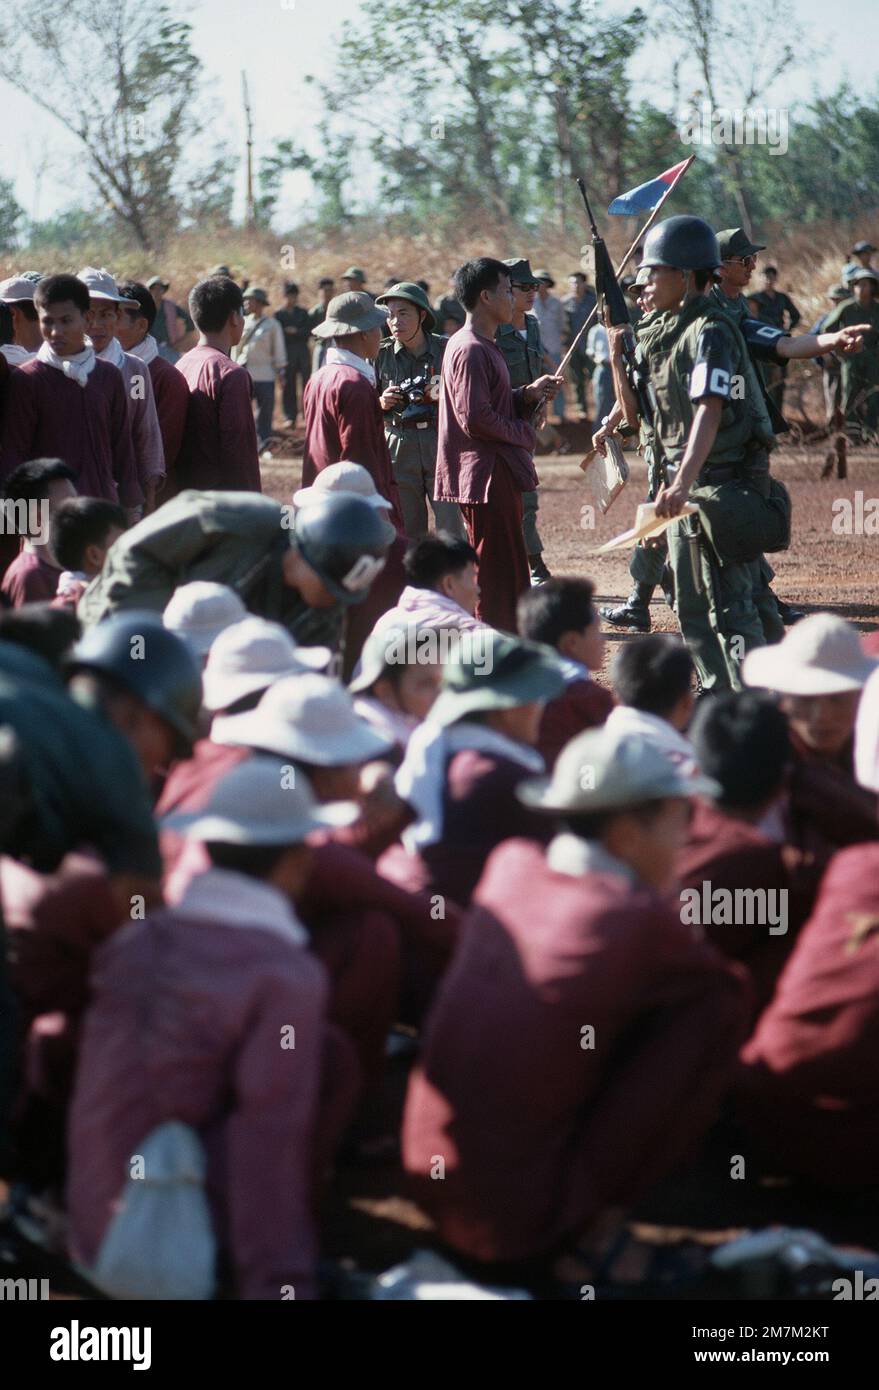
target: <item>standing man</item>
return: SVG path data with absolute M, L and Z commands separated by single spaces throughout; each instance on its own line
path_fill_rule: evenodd
M 534 302 L 533 310 L 540 326 L 541 336 L 546 353 L 553 367 L 558 367 L 563 355 L 562 340 L 565 327 L 565 311 L 560 299 L 550 293 L 551 289 L 555 286 L 555 282 L 547 270 L 539 270 L 534 273 L 538 288 L 537 298 Z M 563 423 L 565 414 L 564 386 L 555 396 L 554 407 L 558 422 Z
M 775 328 L 792 333 L 802 317 L 789 297 L 777 288 L 778 270 L 773 266 L 767 266 L 762 271 L 763 289 L 752 297 L 757 307 L 759 319 Z M 783 408 L 784 387 L 788 366 L 784 363 L 767 363 L 766 376 L 766 388 L 775 408 L 781 415 Z
M 568 275 L 569 294 L 561 301 L 565 312 L 565 329 L 563 343 L 566 352 L 596 305 L 596 297 L 589 285 L 585 274 L 579 270 Z M 586 340 L 582 337 L 572 356 L 569 365 L 575 388 L 579 408 L 583 418 L 587 418 L 586 379 L 590 371 Z M 601 412 L 596 412 L 596 429 L 601 419 Z
M 837 413 L 841 411 L 842 394 L 841 373 L 841 364 L 838 358 L 832 354 L 821 359 L 820 364 L 822 371 L 826 426 L 829 431 L 836 429 Z M 826 294 L 833 307 L 820 316 L 809 331 L 817 335 L 823 331 L 834 308 L 850 298 L 850 293 L 844 284 L 836 284 Z
M 323 468 L 342 461 L 360 463 L 371 475 L 377 492 L 390 503 L 393 523 L 402 529 L 400 501 L 384 429 L 384 418 L 377 391 L 374 361 L 378 354 L 387 313 L 368 294 L 348 292 L 331 299 L 324 322 L 315 328 L 315 336 L 329 343 L 325 365 L 312 375 L 302 395 L 306 429 L 301 484 L 308 488 Z
M 36 355 L 42 345 L 42 336 L 39 324 L 39 317 L 33 301 L 36 284 L 34 280 L 20 276 L 13 276 L 0 283 L 0 302 L 7 307 L 11 315 L 13 335 L 12 343 L 3 345 L 0 350 L 10 366 L 18 366 Z
M 398 282 L 376 298 L 376 305 L 387 308 L 389 336 L 382 341 L 376 363 L 377 385 L 394 475 L 399 489 L 404 529 L 410 540 L 418 540 L 428 532 L 428 501 L 433 510 L 436 526 L 457 536 L 464 536 L 459 508 L 454 504 L 434 501 L 439 377 L 447 339 L 433 332 L 436 320 L 425 292 L 414 282 Z
M 241 339 L 232 350 L 233 361 L 246 368 L 251 380 L 254 404 L 256 408 L 256 425 L 259 452 L 266 448 L 272 434 L 276 377 L 283 383 L 288 365 L 283 331 L 277 319 L 266 313 L 269 301 L 265 290 L 258 287 L 247 288 L 243 295 L 243 305 L 246 316 Z
M 228 491 L 237 490 L 261 492 L 260 468 L 252 406 L 250 379 L 246 371 L 232 361 L 232 349 L 240 341 L 244 327 L 243 298 L 240 288 L 230 277 L 210 277 L 194 286 L 189 299 L 190 311 L 199 331 L 199 343 L 181 358 L 176 368 L 186 381 L 190 395 L 185 433 L 178 466 L 178 487 Z
M 864 240 L 859 240 L 852 248 L 849 254 L 851 259 L 843 268 L 841 276 L 844 285 L 849 286 L 853 275 L 860 267 L 873 271 L 877 270 L 872 261 L 872 257 L 877 249 L 871 242 Z
M 194 327 L 193 321 L 180 306 L 165 296 L 170 284 L 158 276 L 153 276 L 146 284 L 153 297 L 157 312 L 153 335 L 158 345 L 160 355 L 171 364 L 176 363 L 181 354 L 184 340 Z
M 358 266 L 350 266 L 341 277 L 344 290 L 354 293 L 364 293 L 374 300 L 375 296 L 366 289 L 366 272 Z
M 318 284 L 318 302 L 308 311 L 309 315 L 310 331 L 313 337 L 318 325 L 322 324 L 326 318 L 327 308 L 334 295 L 334 280 L 329 277 L 322 277 Z M 327 345 L 317 338 L 312 353 L 311 371 L 316 372 L 324 363 Z
M 287 357 L 283 390 L 283 408 L 287 425 L 294 426 L 298 412 L 298 395 L 297 382 L 300 377 L 303 391 L 310 375 L 311 365 L 308 343 L 311 333 L 312 324 L 310 312 L 298 304 L 299 288 L 295 282 L 290 281 L 284 284 L 285 305 L 273 315 L 281 326 L 284 336 Z
M 189 399 L 187 384 L 180 372 L 159 354 L 157 343 L 151 331 L 157 316 L 154 299 L 145 285 L 129 280 L 118 285 L 119 293 L 131 302 L 120 309 L 117 335 L 126 353 L 138 359 L 147 367 L 152 385 L 165 459 L 166 476 L 159 499 L 163 501 L 176 493 L 175 470 L 183 440 Z
M 499 326 L 494 339 L 505 358 L 513 388 L 526 386 L 542 374 L 548 355 L 541 337 L 541 328 L 533 309 L 539 284 L 526 258 L 512 258 L 503 262 L 509 269 L 513 298 L 513 316 L 510 323 Z M 535 489 L 522 494 L 523 516 L 523 531 L 532 584 L 544 583 L 551 575 L 543 559 L 543 546 L 537 528 L 538 494 Z M 550 426 L 555 439 L 558 444 L 558 433 Z M 532 422 L 537 430 L 537 416 Z
M 851 274 L 848 287 L 852 297 L 839 304 L 825 321 L 825 330 L 866 326 L 863 351 L 855 357 L 844 357 L 841 371 L 842 406 L 847 431 L 855 443 L 871 443 L 879 427 L 879 272 L 868 268 L 860 267 Z
M 479 557 L 480 600 L 475 616 L 496 627 L 515 633 L 517 599 L 529 586 L 529 571 L 522 529 L 522 493 L 533 489 L 538 481 L 532 456 L 536 437 L 530 421 L 536 409 L 557 393 L 561 379 L 545 375 L 526 386 L 513 391 L 505 361 L 494 340 L 499 325 L 512 322 L 513 302 L 508 266 L 490 257 L 467 262 L 455 273 L 455 293 L 467 312 L 467 322 L 448 344 L 443 362 L 439 411 L 436 499 L 460 503 L 467 537 Z

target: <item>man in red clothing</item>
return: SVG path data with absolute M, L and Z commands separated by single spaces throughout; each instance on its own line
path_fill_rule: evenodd
M 467 311 L 467 323 L 451 340 L 444 357 L 441 373 L 435 499 L 460 503 L 467 536 L 479 556 L 480 601 L 475 615 L 495 627 L 515 633 L 517 598 L 530 586 L 530 574 L 522 529 L 522 493 L 533 489 L 539 484 L 532 457 L 537 437 L 529 421 L 538 406 L 555 397 L 564 379 L 546 375 L 513 391 L 505 359 L 494 341 L 497 328 L 512 321 L 513 304 L 509 268 L 496 259 L 482 258 L 466 262 L 455 274 L 456 294 Z
M 741 972 L 682 924 L 665 899 L 686 829 L 689 797 L 703 790 L 639 735 L 615 738 L 604 730 L 589 730 L 568 744 L 551 779 L 522 784 L 519 798 L 562 822 L 548 849 L 521 839 L 501 845 L 492 853 L 461 929 L 459 943 L 424 1030 L 422 1056 L 410 1080 L 403 1125 L 403 1162 L 446 1242 L 479 1261 L 507 1261 L 550 1257 L 579 1245 L 595 1285 L 595 1226 L 614 1215 L 618 1231 L 625 1210 L 686 1157 L 708 1128 L 745 1031 L 746 986 Z
M 50 528 L 54 509 L 65 500 L 75 498 L 74 473 L 59 459 L 38 459 L 18 466 L 3 485 L 5 530 L 15 512 L 19 531 L 22 536 L 22 548 L 5 573 L 0 588 L 15 608 L 27 603 L 51 601 L 55 596 L 61 571 L 50 548 Z
M 584 730 L 603 724 L 614 707 L 613 695 L 593 679 L 591 672 L 600 668 L 604 658 L 605 642 L 598 613 L 593 603 L 594 585 L 587 579 L 557 577 L 527 590 L 520 597 L 517 612 L 520 635 L 555 648 L 562 659 L 565 689 L 545 706 L 540 725 L 537 746 L 550 772 L 566 742 Z
M 391 503 L 391 517 L 398 530 L 403 531 L 402 511 L 384 429 L 384 418 L 378 394 L 374 364 L 380 345 L 388 311 L 375 305 L 370 294 L 349 291 L 330 300 L 325 320 L 312 330 L 317 339 L 332 340 L 322 367 L 312 375 L 302 395 L 306 430 L 302 474 L 303 487 L 313 484 L 317 473 L 329 465 L 347 460 L 358 463 L 369 471 L 378 492 Z
M 189 299 L 190 312 L 199 330 L 199 343 L 176 362 L 175 369 L 181 373 L 190 391 L 185 431 L 177 468 L 177 490 L 191 488 L 227 491 L 237 490 L 262 492 L 256 432 L 253 416 L 249 373 L 231 360 L 231 349 L 240 341 L 244 326 L 243 297 L 240 287 L 227 276 L 215 276 L 195 284 Z
M 98 496 L 124 505 L 131 521 L 138 520 L 144 499 L 138 480 L 125 382 L 119 370 L 109 362 L 99 360 L 92 346 L 85 341 L 91 325 L 90 290 L 74 275 L 55 275 L 38 282 L 33 299 L 39 314 L 43 344 L 36 356 L 11 373 L 7 389 L 0 470 L 5 477 L 19 464 L 38 457 L 62 458 L 75 475 L 77 490 L 83 496 Z
M 189 399 L 187 383 L 173 365 L 160 355 L 157 343 L 151 332 L 157 312 L 154 298 L 147 287 L 139 282 L 130 281 L 119 284 L 119 294 L 135 303 L 136 307 L 122 306 L 119 316 L 117 335 L 125 352 L 137 358 L 147 366 L 152 384 L 164 451 L 166 475 L 164 484 L 160 486 L 158 500 L 163 501 L 177 492 L 174 471 L 180 453 L 185 429 Z

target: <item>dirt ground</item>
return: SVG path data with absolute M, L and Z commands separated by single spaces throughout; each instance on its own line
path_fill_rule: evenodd
M 879 498 L 879 450 L 850 450 L 847 481 L 820 478 L 828 444 L 818 441 L 810 447 L 781 447 L 773 456 L 773 471 L 789 488 L 793 501 L 793 533 L 790 551 L 770 557 L 776 571 L 775 590 L 786 602 L 809 611 L 828 609 L 845 616 L 866 633 L 879 625 L 879 542 L 874 535 L 834 533 L 834 502 L 849 500 L 857 523 L 857 492 L 862 492 L 860 514 L 870 516 L 869 497 Z M 737 1152 L 735 1135 L 718 1129 L 697 1162 L 655 1191 L 635 1215 L 639 1234 L 657 1245 L 687 1236 L 711 1245 L 745 1230 L 772 1225 L 806 1226 L 837 1242 L 875 1248 L 879 1243 L 879 1198 L 819 1194 L 751 1168 L 746 1182 L 730 1181 L 730 1154 Z M 587 508 L 594 502 L 578 464 L 589 445 L 587 425 L 573 422 L 564 431 L 572 452 L 538 458 L 541 486 L 539 524 L 549 568 L 556 574 L 586 575 L 594 579 L 599 602 L 619 600 L 629 592 L 628 551 L 612 557 L 593 557 L 589 551 L 631 525 L 645 488 L 645 468 L 636 454 L 629 454 L 631 481 L 605 517 L 596 512 L 594 528 Z M 350 1156 L 338 1166 L 325 1214 L 324 1250 L 337 1274 L 340 1267 L 351 1272 L 353 1281 L 337 1287 L 337 1297 L 351 1297 L 361 1274 L 380 1271 L 407 1257 L 413 1249 L 433 1245 L 432 1224 L 408 1198 L 397 1160 L 366 1164 Z M 286 502 L 300 479 L 300 437 L 284 438 L 273 462 L 264 466 L 265 489 Z M 382 1107 L 387 1131 L 396 1129 L 405 1088 L 406 1063 L 399 1059 L 390 1064 Z M 675 618 L 660 596 L 651 608 L 655 628 L 675 631 Z M 709 1280 L 698 1296 L 705 1298 L 730 1296 Z M 608 661 L 618 641 L 628 639 L 612 631 L 608 633 Z

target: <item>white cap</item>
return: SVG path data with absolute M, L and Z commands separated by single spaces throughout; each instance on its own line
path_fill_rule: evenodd
M 209 581 L 193 581 L 175 590 L 163 613 L 163 623 L 165 627 L 183 637 L 199 657 L 205 657 L 219 634 L 246 616 L 247 610 L 239 595 L 227 586 Z
M 516 790 L 517 798 L 525 804 L 540 810 L 579 813 L 620 810 L 649 801 L 670 798 L 715 797 L 721 790 L 715 781 L 675 763 L 645 734 L 617 731 L 604 727 L 586 730 L 568 742 L 556 762 L 552 776 L 524 780 Z
M 856 629 L 843 619 L 828 613 L 816 613 L 798 622 L 778 644 L 758 648 L 748 653 L 743 663 L 742 674 L 746 685 L 766 688 L 781 694 L 800 696 L 821 696 L 857 690 L 863 687 L 879 663 L 864 655 Z
M 116 281 L 110 272 L 104 268 L 98 268 L 87 266 L 78 272 L 77 277 L 87 286 L 90 298 L 105 300 L 132 307 L 139 307 L 137 301 L 120 296 Z
M 23 302 L 33 302 L 36 283 L 32 280 L 19 276 L 12 276 L 0 282 L 0 302 L 10 305 Z
M 392 741 L 377 734 L 356 714 L 351 696 L 337 680 L 321 675 L 310 673 L 281 679 L 270 685 L 254 710 L 238 714 L 216 716 L 211 727 L 212 741 L 226 745 L 251 747 L 322 766 L 341 766 L 383 756 L 393 747 Z
M 359 815 L 358 807 L 352 802 L 317 804 L 305 775 L 296 776 L 276 757 L 252 756 L 239 763 L 218 782 L 207 805 L 199 812 L 168 816 L 162 826 L 181 831 L 189 838 L 220 843 L 265 846 L 298 844 L 314 830 L 350 825 Z
M 284 626 L 250 614 L 222 631 L 211 646 L 203 676 L 204 707 L 212 713 L 230 707 L 246 696 L 265 689 L 280 678 L 310 670 L 324 670 L 333 656 L 328 647 L 298 647 Z
M 855 772 L 857 781 L 864 787 L 875 793 L 879 793 L 879 667 L 866 683 L 858 708 L 855 730 Z
M 299 489 L 293 496 L 294 505 L 299 506 L 324 500 L 329 493 L 353 493 L 361 497 L 378 510 L 390 509 L 392 504 L 377 491 L 373 478 L 365 467 L 353 461 L 340 461 L 321 470 L 311 486 Z

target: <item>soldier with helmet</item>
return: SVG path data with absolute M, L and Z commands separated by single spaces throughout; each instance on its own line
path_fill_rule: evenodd
M 437 527 L 462 536 L 464 532 L 458 504 L 433 500 L 436 464 L 439 379 L 447 338 L 433 331 L 437 320 L 424 290 L 414 282 L 401 281 L 392 285 L 376 298 L 376 304 L 387 309 L 388 336 L 382 340 L 376 361 L 376 380 L 394 476 L 398 486 L 405 534 L 414 541 L 428 532 L 428 502 L 433 510 Z

